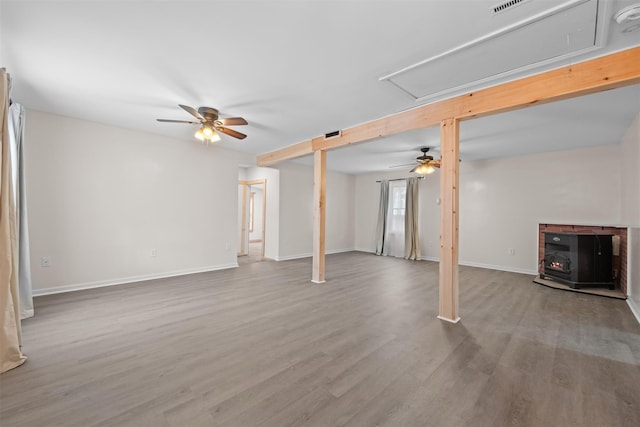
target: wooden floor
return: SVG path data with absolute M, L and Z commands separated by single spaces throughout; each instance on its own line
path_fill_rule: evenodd
M 237 260 L 239 265 L 243 265 L 256 262 L 263 262 L 262 251 L 262 242 L 250 242 L 248 248 L 249 249 L 247 255 L 238 256 Z
M 1 426 L 25 426 L 377 426 L 640 426 L 640 328 L 624 301 L 556 290 L 533 284 L 531 276 L 461 266 L 461 322 L 455 325 L 437 320 L 437 264 L 425 261 L 415 262 L 358 253 L 327 256 L 327 284 L 310 284 L 311 259 L 278 262 L 257 262 L 228 270 L 36 298 L 36 317 L 24 322 L 25 350 L 29 358 L 24 365 L 0 376 Z

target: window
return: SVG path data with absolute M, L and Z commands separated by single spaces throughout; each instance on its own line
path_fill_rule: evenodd
M 390 187 L 391 197 L 390 199 L 391 217 L 395 218 L 395 220 L 402 220 L 402 224 L 404 224 L 405 207 L 406 195 L 406 186 L 403 180 L 399 185 L 394 182 L 391 183 Z
M 385 255 L 404 257 L 405 221 L 406 183 L 404 180 L 403 180 L 389 182 L 389 203 L 387 217 L 387 221 L 385 243 Z

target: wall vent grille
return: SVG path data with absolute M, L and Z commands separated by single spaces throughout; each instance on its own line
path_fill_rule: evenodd
M 324 138 L 327 139 L 339 136 L 341 136 L 341 130 L 336 130 L 338 131 L 333 131 L 325 134 Z
M 512 7 L 520 4 L 527 1 L 528 0 L 511 0 L 493 7 L 492 9 L 494 14 L 502 12 Z

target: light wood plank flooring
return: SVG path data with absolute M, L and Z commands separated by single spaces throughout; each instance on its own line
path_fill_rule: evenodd
M 624 301 L 556 290 L 533 284 L 532 276 L 467 267 L 460 269 L 460 323 L 455 325 L 437 320 L 437 263 L 415 262 L 354 252 L 327 256 L 327 284 L 310 284 L 311 259 L 247 264 L 235 269 L 36 298 L 36 317 L 24 322 L 24 346 L 29 358 L 25 365 L 0 376 L 0 424 L 4 427 L 17 426 L 447 426 L 640 426 L 640 328 Z

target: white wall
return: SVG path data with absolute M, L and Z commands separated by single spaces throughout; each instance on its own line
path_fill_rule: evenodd
M 254 160 L 252 156 L 222 149 L 215 146 L 206 147 L 191 141 L 181 141 L 81 120 L 28 110 L 26 124 L 26 173 L 34 288 L 35 294 L 125 282 L 184 273 L 237 266 L 237 190 L 238 164 Z M 51 267 L 41 267 L 41 257 L 51 257 Z M 157 257 L 150 256 L 153 249 L 157 250 Z
M 639 113 L 625 134 L 621 143 L 622 171 L 622 220 L 624 224 L 633 227 L 640 227 L 640 198 L 638 194 L 640 191 L 640 113 Z
M 237 206 L 237 235 L 238 239 L 237 244 L 237 253 L 240 254 L 242 247 L 242 240 L 245 236 L 242 235 L 242 223 L 243 219 L 242 215 L 243 193 L 243 188 L 245 188 L 238 183 Z M 238 180 L 246 180 L 246 168 L 240 166 L 238 173 Z
M 236 245 L 238 254 L 242 253 L 247 254 L 248 245 L 247 236 L 242 234 L 242 223 L 244 219 L 242 214 L 243 198 L 243 194 L 245 194 L 244 185 L 238 184 L 237 201 L 237 241 Z M 239 180 L 244 180 L 244 174 L 239 174 Z M 242 251 L 243 245 L 242 240 L 245 239 L 244 251 Z M 244 169 L 240 167 L 240 171 L 244 171 Z
M 284 162 L 276 166 L 280 171 L 280 251 L 278 259 L 288 259 L 311 256 L 313 239 L 313 168 L 290 162 Z M 326 230 L 325 244 L 327 253 L 346 251 L 354 248 L 355 176 L 335 172 L 327 171 Z
M 520 157 L 460 163 L 460 263 L 536 274 L 538 223 L 604 224 L 609 225 L 620 225 L 620 147 L 616 145 L 560 152 L 546 153 Z M 375 230 L 380 187 L 375 181 L 383 177 L 388 178 L 409 175 L 397 173 L 384 175 L 361 175 L 356 178 L 356 249 L 373 252 L 375 248 Z M 421 182 L 420 200 L 421 218 L 420 225 L 422 253 L 425 259 L 437 259 L 439 255 L 439 207 L 436 203 L 439 193 L 439 171 Z M 515 255 L 508 255 L 508 248 L 515 249 Z
M 621 145 L 622 159 L 622 222 L 629 227 L 628 258 L 628 270 L 627 285 L 629 298 L 627 301 L 640 322 L 640 194 L 640 114 L 638 114 L 623 138 Z

